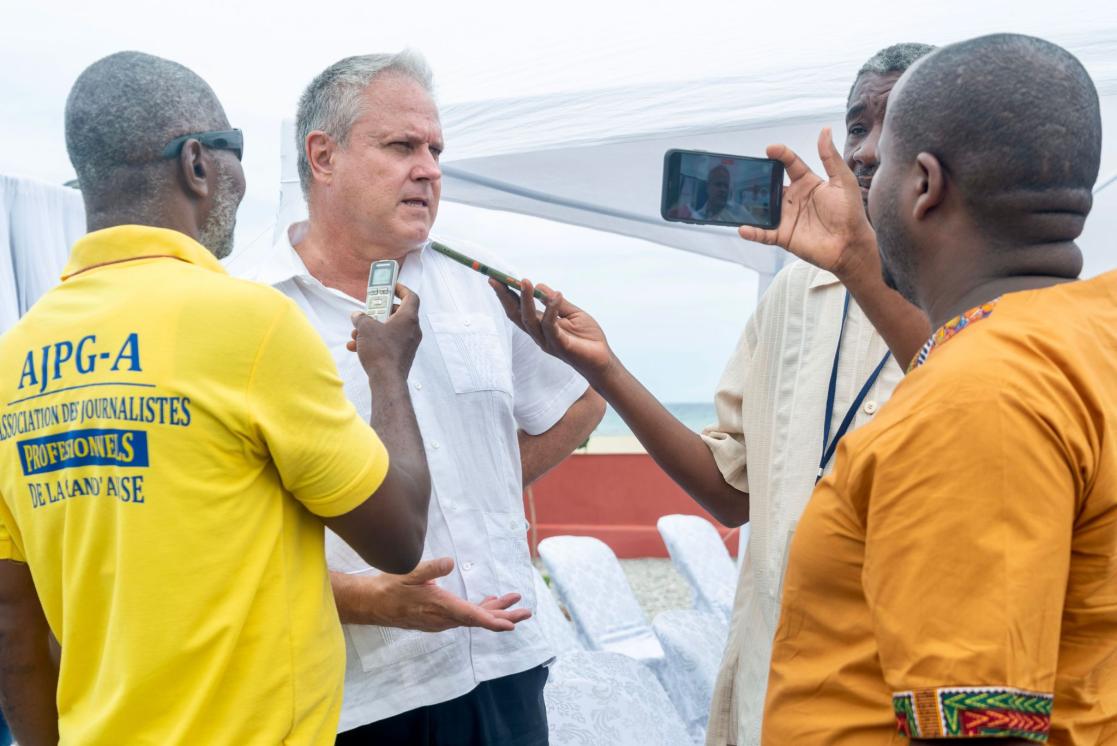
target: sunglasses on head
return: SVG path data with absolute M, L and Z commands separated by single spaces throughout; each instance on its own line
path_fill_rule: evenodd
M 243 150 L 243 133 L 238 129 L 220 131 L 211 131 L 186 134 L 175 138 L 166 145 L 161 154 L 162 159 L 177 158 L 188 140 L 194 139 L 204 146 L 213 149 L 228 150 L 232 152 L 238 160 L 242 160 Z

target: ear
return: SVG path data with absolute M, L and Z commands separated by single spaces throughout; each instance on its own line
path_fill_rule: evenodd
M 336 143 L 326 132 L 315 130 L 308 134 L 304 143 L 305 151 L 311 174 L 312 181 L 320 180 L 326 183 L 331 181 L 334 169 L 334 157 L 337 147 Z
M 205 151 L 201 144 L 196 140 L 191 139 L 186 142 L 183 147 L 178 159 L 179 175 L 187 194 L 196 198 L 203 199 L 210 195 L 209 172 L 210 168 Z
M 945 173 L 941 163 L 936 156 L 926 152 L 922 152 L 917 155 L 916 162 L 916 170 L 918 177 L 917 192 L 913 210 L 913 217 L 918 220 L 924 219 L 930 211 L 939 206 L 945 198 Z

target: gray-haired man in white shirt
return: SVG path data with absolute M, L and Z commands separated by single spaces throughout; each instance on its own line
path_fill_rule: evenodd
M 427 239 L 438 210 L 443 139 L 428 66 L 415 52 L 344 58 L 315 77 L 300 99 L 296 125 L 300 177 L 309 208 L 309 221 L 292 225 L 264 263 L 242 272 L 285 293 L 305 311 L 334 354 L 350 400 L 366 415 L 374 395 L 363 382 L 357 358 L 348 351 L 352 314 L 363 310 L 370 264 L 379 259 L 401 262 L 399 281 L 421 297 L 420 322 L 424 336 L 409 377 L 413 405 L 426 448 L 433 486 L 424 561 L 410 576 L 378 575 L 335 535 L 326 537 L 331 578 L 346 636 L 348 663 L 338 744 L 547 743 L 547 725 L 542 693 L 551 652 L 528 610 L 534 606 L 532 569 L 527 544 L 521 489 L 564 458 L 589 435 L 604 413 L 604 403 L 571 368 L 539 350 L 531 339 L 509 322 L 483 277 L 429 249 Z

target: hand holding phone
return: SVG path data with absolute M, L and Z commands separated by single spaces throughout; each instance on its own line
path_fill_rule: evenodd
M 769 158 L 758 158 L 694 151 L 671 149 L 665 154 L 661 214 L 666 221 L 732 226 L 747 225 L 771 229 L 780 223 L 784 167 L 780 161 Z
M 880 280 L 880 262 L 875 235 L 866 215 L 867 190 L 862 188 L 833 143 L 830 128 L 823 128 L 818 139 L 818 154 L 829 180 L 824 180 L 810 169 L 797 154 L 785 145 L 770 145 L 767 154 L 783 163 L 790 179 L 782 221 L 770 229 L 742 226 L 738 233 L 745 239 L 781 247 L 807 262 L 835 274 L 846 284 L 858 276 Z

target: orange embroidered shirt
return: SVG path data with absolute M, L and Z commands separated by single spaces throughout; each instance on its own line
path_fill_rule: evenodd
M 816 488 L 793 540 L 773 652 L 763 731 L 764 744 L 902 744 L 913 738 L 1011 737 L 1074 746 L 1117 742 L 1117 272 L 1093 279 L 1003 296 L 988 315 L 937 346 L 927 363 L 907 376 L 874 421 L 842 440 L 834 472 Z

